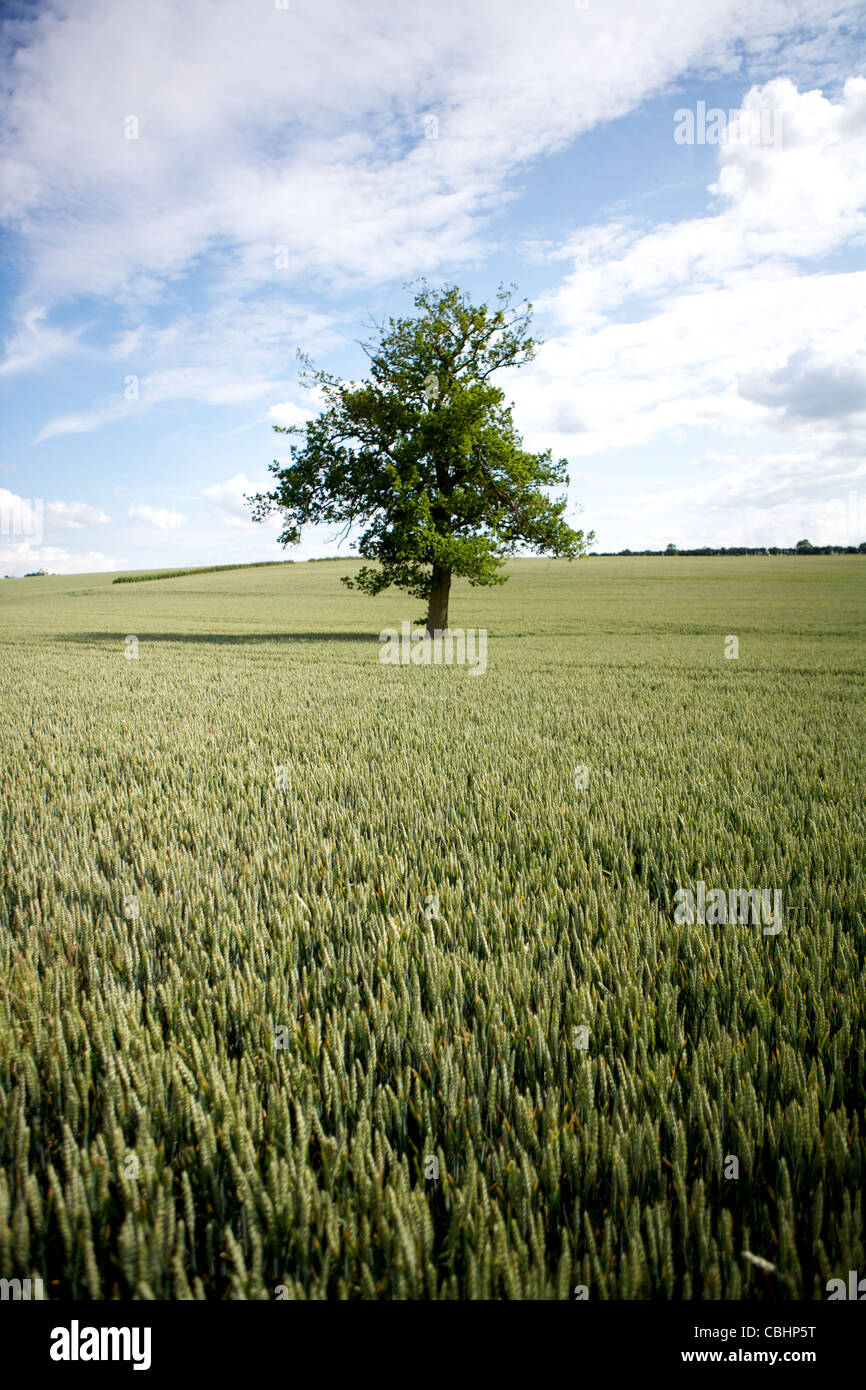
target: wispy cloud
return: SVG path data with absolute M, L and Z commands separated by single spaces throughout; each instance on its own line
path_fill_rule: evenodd
M 53 418 L 44 425 L 36 436 L 34 442 L 39 443 L 62 435 L 88 433 L 103 426 L 128 416 L 131 408 L 128 402 L 121 398 L 113 401 L 105 401 L 84 412 L 64 415 Z
M 0 377 L 39 368 L 49 360 L 74 348 L 84 329 L 83 324 L 70 332 L 64 332 L 47 324 L 47 307 L 35 306 L 25 312 L 17 328 L 4 344 L 4 355 L 0 363 Z

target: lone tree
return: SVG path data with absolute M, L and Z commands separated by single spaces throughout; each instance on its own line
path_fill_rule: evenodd
M 320 389 L 327 407 L 305 426 L 274 426 L 276 432 L 305 435 L 303 446 L 292 445 L 287 467 L 274 460 L 275 489 L 246 498 L 257 521 L 278 509 L 286 523 L 278 539 L 283 546 L 297 544 L 305 524 L 336 522 L 366 527 L 356 546 L 362 558 L 379 562 L 342 582 L 375 596 L 392 584 L 427 602 L 426 628 L 431 635 L 447 629 L 450 586 L 454 576 L 466 577 L 473 586 L 506 582 L 499 572 L 505 558 L 524 544 L 535 551 L 573 559 L 585 553 L 595 534 L 571 529 L 563 519 L 567 498 L 548 499 L 540 489 L 568 483 L 567 460 L 553 461 L 551 449 L 535 454 L 523 450 L 502 391 L 489 380 L 495 371 L 531 362 L 540 343 L 529 336 L 531 304 L 512 305 L 513 288 L 499 288 L 496 310 L 473 305 L 455 285 L 436 291 L 422 280 L 413 299 L 418 315 L 376 326 L 379 340 L 362 344 L 370 360 L 369 381 L 345 383 L 324 371 L 316 371 L 301 352 L 303 384 Z

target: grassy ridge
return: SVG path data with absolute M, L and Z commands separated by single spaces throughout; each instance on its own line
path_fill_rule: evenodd
M 51 1297 L 118 1298 L 307 1298 L 566 1298 L 582 1282 L 592 1298 L 823 1298 L 826 1279 L 863 1267 L 864 969 L 864 560 L 820 559 L 597 559 L 584 563 L 515 561 L 508 586 L 485 592 L 457 585 L 451 622 L 489 629 L 488 672 L 379 664 L 377 632 L 419 614 L 417 600 L 349 597 L 331 566 L 247 570 L 144 593 L 114 589 L 110 576 L 79 576 L 5 590 L 0 610 L 2 762 L 3 886 L 0 919 L 0 1277 L 43 1276 Z M 781 887 L 786 929 L 676 924 L 673 893 L 702 879 L 709 885 Z M 725 635 L 739 635 L 740 659 L 724 660 Z M 743 1258 L 744 1248 L 775 1264 L 768 1274 Z M 739 1158 L 740 1178 L 725 1178 L 726 1156 Z M 138 635 L 138 658 L 124 659 L 127 635 Z

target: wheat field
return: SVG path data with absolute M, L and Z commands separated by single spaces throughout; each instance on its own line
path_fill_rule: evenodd
M 110 574 L 19 579 L 0 584 L 3 871 L 0 911 L 0 1277 L 42 1277 L 49 1299 L 820 1299 L 828 1279 L 864 1267 L 864 603 L 866 558 L 516 560 L 502 589 L 455 588 L 451 624 L 488 631 L 488 669 L 381 664 L 378 632 L 419 616 L 417 599 L 353 596 L 338 581 L 355 562 L 283 565 L 115 585 Z M 696 885 L 781 890 L 783 928 L 675 921 L 675 892 Z

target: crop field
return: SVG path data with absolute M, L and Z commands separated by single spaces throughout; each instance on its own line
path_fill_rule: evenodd
M 372 600 L 339 584 L 356 562 L 259 567 L 115 586 L 110 575 L 23 578 L 0 583 L 2 893 L 0 897 L 0 1278 L 42 1278 L 48 1299 L 825 1299 L 828 1280 L 864 1270 L 866 1048 L 864 927 L 866 557 L 517 560 L 504 588 L 454 587 L 451 625 L 487 631 L 487 667 L 383 664 L 379 631 L 420 617 L 419 604 L 392 590 Z M 683 921 L 681 892 L 765 892 L 773 918 Z

